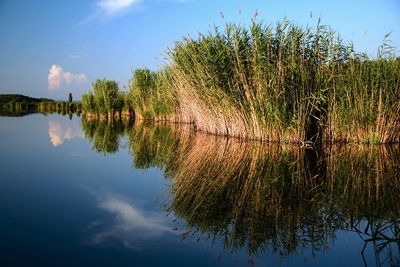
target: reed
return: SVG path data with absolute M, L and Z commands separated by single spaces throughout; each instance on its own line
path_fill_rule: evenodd
M 380 50 L 376 59 L 371 60 L 365 56 L 359 55 L 348 60 L 347 64 L 342 64 L 337 71 L 338 73 L 335 77 L 335 86 L 330 92 L 328 110 L 328 117 L 326 129 L 327 138 L 332 140 L 374 143 L 396 143 L 400 142 L 400 118 L 399 114 L 400 110 L 400 58 L 395 58 L 392 51 L 392 47 L 385 45 Z
M 172 86 L 168 68 L 157 71 L 153 71 L 145 68 L 143 69 L 137 69 L 132 72 L 132 78 L 129 82 L 129 90 L 128 95 L 129 103 L 135 111 L 136 118 L 141 120 L 164 121 L 168 121 L 177 122 L 182 121 L 177 110 L 178 99 L 175 91 Z
M 322 142 L 351 141 L 377 143 L 400 142 L 400 120 L 398 115 L 400 110 L 400 59 L 396 58 L 395 51 L 388 41 L 385 41 L 376 58 L 370 60 L 365 54 L 354 51 L 352 43 L 346 43 L 330 28 L 319 23 L 315 28 L 298 26 L 285 20 L 274 27 L 253 20 L 249 27 L 228 23 L 222 32 L 216 27 L 207 34 L 201 34 L 196 38 L 187 37 L 169 50 L 170 64 L 169 68 L 173 89 L 178 97 L 178 107 L 182 117 L 194 122 L 198 130 L 214 134 L 281 142 Z
M 121 114 L 125 114 L 130 115 L 129 108 L 127 104 L 126 98 L 127 98 L 124 92 L 119 91 L 118 83 L 116 81 L 103 79 L 97 79 L 92 85 L 92 90 L 82 95 L 81 107 L 86 116 L 90 116 L 99 118 L 103 118 L 112 120 L 115 117 L 121 117 Z M 128 112 L 124 111 L 128 110 Z

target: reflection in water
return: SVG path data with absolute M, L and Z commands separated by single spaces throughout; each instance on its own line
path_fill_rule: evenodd
M 92 245 L 97 245 L 106 243 L 115 239 L 119 240 L 126 247 L 132 249 L 139 249 L 139 241 L 157 238 L 165 234 L 174 232 L 171 228 L 166 225 L 165 217 L 160 214 L 152 212 L 146 212 L 140 209 L 122 197 L 111 194 L 99 197 L 99 208 L 115 215 L 115 219 L 110 226 L 100 230 L 99 232 L 90 238 L 87 244 Z M 91 227 L 101 227 L 102 225 L 95 222 Z
M 246 249 L 250 258 L 269 251 L 283 258 L 293 254 L 304 255 L 306 250 L 314 253 L 327 250 L 337 237 L 338 230 L 356 232 L 365 243 L 365 247 L 359 249 L 363 259 L 366 248 L 371 247 L 374 252 L 377 263 L 395 263 L 399 261 L 400 228 L 400 176 L 400 150 L 398 146 L 386 147 L 333 146 L 321 151 L 317 151 L 291 146 L 268 145 L 255 142 L 243 142 L 236 140 L 198 134 L 183 126 L 147 125 L 137 125 L 128 131 L 131 151 L 136 168 L 158 167 L 164 171 L 166 176 L 172 181 L 169 210 L 185 222 L 190 236 L 208 236 L 212 240 L 222 240 L 225 248 L 234 252 L 240 249 Z M 95 146 L 97 151 L 108 152 L 108 146 Z M 113 148 L 118 150 L 118 144 L 114 144 Z
M 82 129 L 85 136 L 92 144 L 92 148 L 97 152 L 106 153 L 114 153 L 118 151 L 119 147 L 119 137 L 124 135 L 127 129 L 132 123 L 128 120 L 122 120 L 124 121 L 114 120 L 109 121 L 103 120 L 91 120 L 90 118 L 82 117 Z
M 53 146 L 58 146 L 62 144 L 66 140 L 70 140 L 74 138 L 83 138 L 83 135 L 82 130 L 78 122 L 72 121 L 68 122 L 54 121 L 49 121 L 48 124 L 49 130 L 48 130 L 50 141 L 51 142 Z
M 361 252 L 365 264 L 367 267 L 367 263 L 365 260 L 365 251 L 368 246 L 372 246 L 376 256 L 376 261 L 378 266 L 386 265 L 391 266 L 400 266 L 399 249 L 400 234 L 399 231 L 400 220 L 388 221 L 387 220 L 374 222 L 369 219 L 364 222 L 360 220 L 351 222 L 351 230 L 355 231 L 360 237 L 364 241 L 364 245 Z M 397 257 L 395 254 L 397 251 Z

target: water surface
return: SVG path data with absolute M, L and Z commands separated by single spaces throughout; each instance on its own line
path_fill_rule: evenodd
M 255 142 L 245 142 L 192 133 L 191 127 L 159 125 L 133 125 L 129 122 L 115 123 L 82 120 L 75 116 L 70 120 L 67 116 L 35 114 L 23 117 L 0 117 L 0 214 L 0 266 L 254 266 L 399 266 L 400 211 L 399 148 L 395 146 L 370 148 L 354 146 L 337 146 L 318 152 L 293 146 L 261 145 Z

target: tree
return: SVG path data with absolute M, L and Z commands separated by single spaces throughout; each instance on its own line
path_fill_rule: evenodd
M 72 93 L 69 93 L 69 95 L 68 99 L 69 103 L 72 103 L 73 100 Z

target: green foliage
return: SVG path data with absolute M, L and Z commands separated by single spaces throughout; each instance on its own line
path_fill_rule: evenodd
M 0 95 L 0 115 L 5 116 L 22 116 L 33 113 L 45 113 L 43 114 L 58 112 L 56 113 L 64 114 L 77 112 L 81 110 L 81 103 L 63 102 L 57 102 L 51 99 L 43 98 L 33 98 L 21 95 Z
M 42 102 L 54 102 L 54 100 L 46 98 L 35 98 L 23 95 L 17 94 L 0 94 L 0 106 L 3 105 L 5 105 L 11 103 L 20 103 L 25 102 L 30 104 L 34 104 Z
M 81 98 L 82 108 L 83 111 L 88 111 L 95 112 L 96 110 L 96 105 L 94 99 L 93 93 L 91 92 L 83 94 Z
M 128 99 L 130 106 L 134 109 L 137 116 L 149 120 L 166 118 L 174 113 L 177 101 L 174 92 L 169 74 L 168 69 L 155 72 L 147 69 L 137 69 L 132 72 L 132 78 L 129 83 L 129 88 Z
M 92 84 L 92 91 L 82 95 L 82 111 L 99 115 L 103 115 L 114 116 L 114 112 L 120 112 L 124 109 L 125 105 L 125 93 L 119 91 L 118 83 L 116 81 L 103 79 L 97 79 L 95 83 Z
M 177 43 L 169 53 L 171 60 L 170 75 L 179 97 L 180 112 L 194 121 L 198 129 L 215 134 L 276 141 L 297 142 L 325 140 L 334 141 L 359 141 L 374 132 L 378 134 L 380 143 L 400 141 L 399 101 L 400 97 L 400 59 L 395 57 L 394 50 L 386 40 L 380 49 L 377 59 L 370 59 L 363 54 L 356 53 L 351 43 L 347 44 L 331 29 L 318 23 L 315 28 L 302 28 L 285 20 L 275 26 L 254 22 L 248 27 L 228 23 L 222 32 L 217 28 L 205 35 L 200 34 L 198 38 L 187 38 Z

